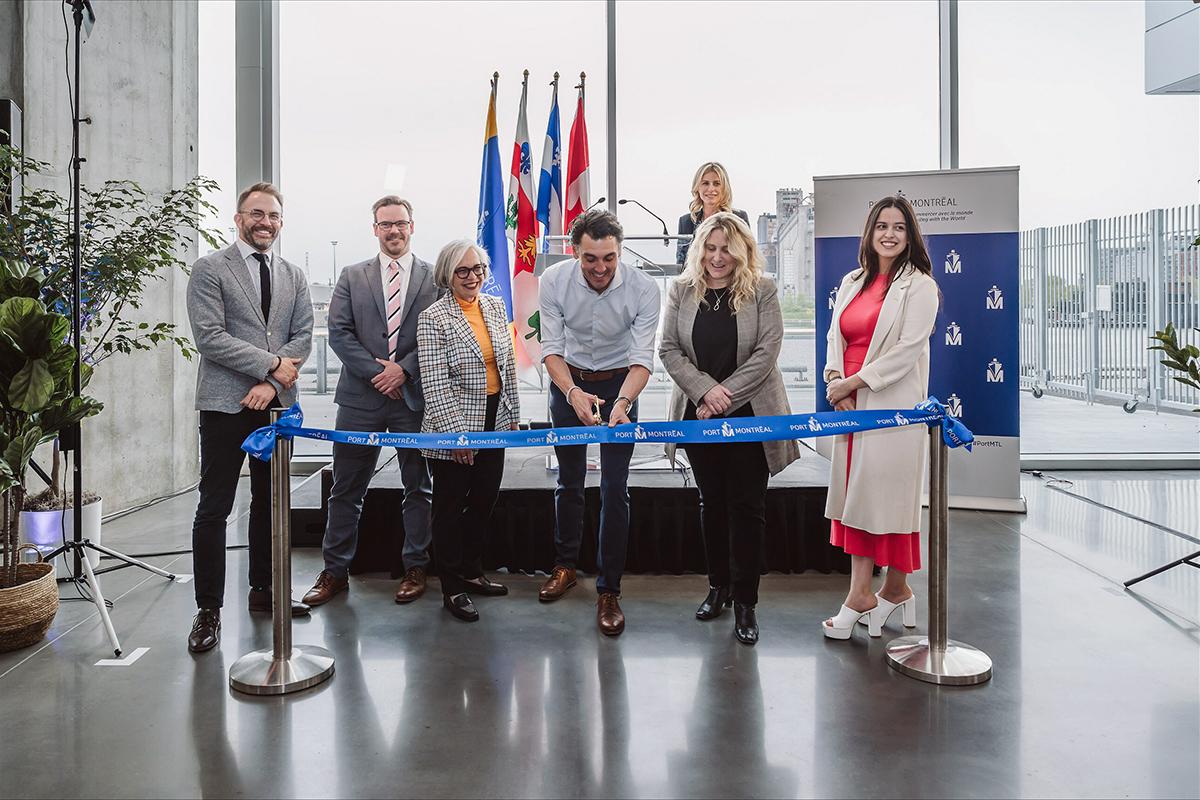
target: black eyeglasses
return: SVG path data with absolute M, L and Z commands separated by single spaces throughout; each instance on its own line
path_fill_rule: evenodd
M 282 214 L 275 212 L 266 212 L 256 209 L 255 210 L 239 212 L 241 214 L 250 218 L 255 222 L 260 222 L 267 218 L 271 223 L 279 224 L 282 220 Z
M 397 222 L 387 221 L 383 221 L 375 222 L 376 227 L 386 232 L 392 230 L 394 228 L 399 231 L 405 231 L 411 228 L 412 222 L 408 220 L 395 221 Z
M 454 270 L 454 275 L 460 279 L 466 279 L 472 275 L 481 278 L 486 274 L 487 268 L 484 264 L 475 264 L 477 265 L 459 267 Z

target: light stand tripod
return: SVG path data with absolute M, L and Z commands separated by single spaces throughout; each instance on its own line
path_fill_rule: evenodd
M 92 31 L 96 18 L 89 0 L 68 0 L 73 9 L 74 29 L 74 92 L 72 112 L 72 212 L 72 269 L 73 285 L 72 308 L 72 341 L 76 351 L 73 369 L 73 393 L 76 398 L 80 397 L 82 387 L 81 288 L 81 239 L 80 206 L 81 186 L 80 167 L 84 159 L 80 157 L 79 135 L 82 119 L 80 115 L 80 60 L 82 40 Z M 62 553 L 73 556 L 72 580 L 77 580 L 81 570 L 85 575 L 91 594 L 116 657 L 120 658 L 122 650 L 97 579 L 87 556 L 90 549 L 174 581 L 175 575 L 81 537 L 83 496 L 81 423 L 76 422 L 62 437 L 63 450 L 73 449 L 73 537 L 44 558 L 49 562 Z

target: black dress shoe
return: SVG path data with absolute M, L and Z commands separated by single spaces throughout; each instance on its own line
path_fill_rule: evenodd
M 463 593 L 452 595 L 443 595 L 443 606 L 456 618 L 466 622 L 473 622 L 478 621 L 479 616 L 468 594 Z
M 471 586 L 471 592 L 480 594 L 486 596 L 504 596 L 508 594 L 508 588 L 504 585 L 491 581 L 485 576 L 481 576 L 477 579 L 465 581 Z
M 273 599 L 271 590 L 259 590 L 251 588 L 249 592 L 248 599 L 248 611 L 258 613 L 273 614 Z M 291 613 L 292 617 L 308 616 L 312 608 L 304 603 L 292 600 L 291 605 Z
M 754 606 L 746 604 L 734 602 L 734 633 L 739 642 L 749 645 L 754 645 L 759 639 L 759 630 Z
M 193 626 L 188 638 L 188 648 L 190 652 L 195 653 L 205 652 L 212 649 L 220 642 L 220 609 L 200 609 L 193 621 Z
M 732 601 L 731 589 L 727 586 L 715 587 L 710 586 L 707 596 L 696 612 L 696 618 L 702 620 L 709 620 L 717 618 Z

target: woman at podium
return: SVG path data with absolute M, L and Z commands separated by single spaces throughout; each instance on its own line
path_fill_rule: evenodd
M 715 212 L 699 225 L 684 271 L 670 289 L 663 322 L 660 359 L 675 383 L 669 411 L 669 420 L 752 417 L 790 414 L 789 402 L 777 362 L 784 334 L 783 320 L 774 282 L 763 275 L 763 259 L 746 222 L 730 212 Z M 760 635 L 755 613 L 765 532 L 765 510 L 768 479 L 800 456 L 796 441 L 734 442 L 684 445 L 700 493 L 702 533 L 707 557 L 710 590 L 695 615 L 700 620 L 713 620 L 732 602 L 734 609 L 734 636 L 743 643 L 753 645 Z M 668 447 L 668 456 L 674 459 L 674 447 Z
M 733 212 L 749 225 L 747 212 L 732 207 L 733 196 L 728 174 L 723 165 L 718 162 L 706 162 L 699 167 L 694 176 L 692 186 L 692 196 L 688 213 L 680 217 L 678 227 L 678 235 L 693 235 L 701 222 L 719 212 Z M 677 264 L 685 266 L 690 242 L 680 242 L 677 249 Z
M 841 281 L 827 337 L 828 347 L 824 373 L 827 400 L 835 410 L 911 408 L 928 397 L 929 342 L 939 304 L 939 292 L 913 208 L 904 197 L 885 197 L 870 210 L 860 244 L 858 266 Z M 900 608 L 904 626 L 914 628 L 916 602 L 906 576 L 920 567 L 919 529 L 926 446 L 926 427 L 915 426 L 835 436 L 826 514 L 831 521 L 831 543 L 844 549 L 851 559 L 850 590 L 838 614 L 821 624 L 825 637 L 848 640 L 857 622 L 866 619 L 870 636 L 880 637 L 882 625 Z M 872 593 L 873 567 L 888 568 L 881 591 Z

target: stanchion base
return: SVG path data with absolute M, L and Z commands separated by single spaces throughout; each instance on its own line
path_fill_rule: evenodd
M 276 695 L 300 691 L 319 684 L 329 678 L 334 673 L 334 659 L 331 653 L 322 647 L 300 645 L 294 647 L 289 658 L 282 661 L 274 661 L 272 649 L 254 651 L 239 658 L 231 668 L 229 681 L 231 688 L 244 693 L 256 695 Z
M 933 652 L 927 636 L 912 635 L 891 640 L 886 649 L 888 665 L 911 678 L 940 685 L 973 685 L 983 683 L 992 677 L 992 661 L 988 655 L 970 645 L 951 640 L 947 641 L 946 650 L 942 653 Z

